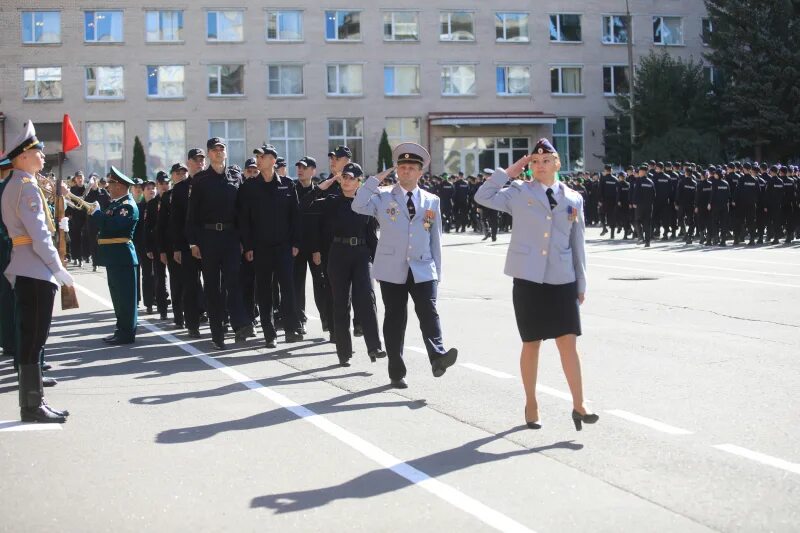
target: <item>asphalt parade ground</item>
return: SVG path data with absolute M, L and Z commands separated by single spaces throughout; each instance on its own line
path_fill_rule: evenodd
M 594 228 L 587 230 L 588 289 L 582 311 L 583 335 L 579 340 L 588 408 L 600 414 L 600 422 L 576 432 L 570 418 L 571 402 L 553 341 L 542 346 L 539 377 L 540 431 L 525 428 L 518 362 L 520 344 L 511 303 L 511 279 L 502 274 L 509 234 L 501 234 L 495 244 L 471 233 L 444 235 L 444 278 L 438 292 L 446 346 L 459 348 L 459 362 L 440 378 L 432 377 L 411 305 L 406 343 L 409 389 L 389 389 L 385 359 L 370 364 L 363 340 L 355 337 L 352 367 L 341 368 L 318 320 L 311 319 L 305 341 L 265 349 L 260 337 L 215 352 L 206 326 L 196 342 L 153 315 L 141 316 L 136 345 L 107 347 L 100 339 L 113 331 L 114 319 L 104 273 L 74 269 L 81 309 L 55 313 L 46 355 L 60 384 L 45 391 L 49 404 L 72 412 L 65 425 L 20 424 L 15 373 L 8 358 L 0 358 L 0 532 L 182 531 L 454 531 L 621 532 L 662 531 L 795 532 L 800 525 L 800 246 L 713 248 L 656 242 L 646 250 L 629 241 L 608 241 Z

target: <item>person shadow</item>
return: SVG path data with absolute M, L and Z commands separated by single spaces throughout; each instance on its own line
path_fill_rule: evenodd
M 266 495 L 253 498 L 250 508 L 264 508 L 271 509 L 277 514 L 305 511 L 324 506 L 336 500 L 347 499 L 364 499 L 396 491 L 419 483 L 474 466 L 557 449 L 575 451 L 581 450 L 583 445 L 570 440 L 532 448 L 527 448 L 501 453 L 492 453 L 481 451 L 480 447 L 504 438 L 512 433 L 527 430 L 526 426 L 519 426 L 502 432 L 468 442 L 455 448 L 444 450 L 404 463 L 400 462 L 388 468 L 379 468 L 337 485 L 307 490 Z

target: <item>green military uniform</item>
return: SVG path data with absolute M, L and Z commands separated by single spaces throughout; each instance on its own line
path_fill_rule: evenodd
M 2 213 L 0 213 L 0 314 L 3 318 L 0 322 L 0 346 L 3 350 L 3 355 L 7 357 L 14 357 L 16 367 L 16 325 L 13 287 L 2 273 L 9 266 L 12 247 L 12 241 L 2 220 Z M 8 177 L 5 181 L 0 182 L 0 199 L 8 181 Z M 4 168 L 11 163 L 4 159 L 0 164 L 0 168 Z
M 128 344 L 134 342 L 137 324 L 137 273 L 138 259 L 132 239 L 139 217 L 139 210 L 132 196 L 128 194 L 112 201 L 105 211 L 97 209 L 92 215 L 98 228 L 97 266 L 106 266 L 109 289 L 117 321 L 114 336 L 114 344 Z M 133 181 L 112 166 L 111 171 L 115 179 L 132 185 Z

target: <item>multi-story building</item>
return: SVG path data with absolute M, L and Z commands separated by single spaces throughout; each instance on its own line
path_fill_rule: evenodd
M 428 147 L 433 157 L 432 171 L 475 173 L 486 167 L 502 166 L 526 152 L 539 137 L 552 137 L 567 170 L 598 168 L 604 155 L 603 132 L 611 98 L 628 88 L 628 39 L 632 40 L 635 61 L 652 50 L 665 48 L 681 57 L 703 59 L 705 36 L 710 29 L 702 0 L 630 0 L 631 24 L 626 17 L 626 0 L 481 1 L 469 0 L 354 0 L 336 3 L 295 0 L 196 0 L 163 5 L 122 0 L 5 0 L 0 7 L 0 148 L 19 131 L 25 119 L 34 120 L 51 161 L 59 148 L 62 114 L 69 113 L 84 145 L 68 155 L 64 171 L 86 170 L 105 173 L 111 163 L 130 171 L 135 136 L 144 144 L 150 173 L 167 167 L 212 135 L 227 138 L 231 162 L 241 164 L 254 147 L 266 141 L 277 146 L 291 164 L 304 154 L 316 156 L 325 171 L 326 152 L 340 143 L 350 146 L 367 171 L 375 171 L 379 141 L 385 128 L 392 143 L 410 139 Z

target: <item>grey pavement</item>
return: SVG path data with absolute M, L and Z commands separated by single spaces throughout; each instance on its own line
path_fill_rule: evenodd
M 386 360 L 371 365 L 362 339 L 355 338 L 353 366 L 342 369 L 317 320 L 311 320 L 306 340 L 267 351 L 257 338 L 216 353 L 204 327 L 202 340 L 193 341 L 153 315 L 143 317 L 136 345 L 108 348 L 99 340 L 114 328 L 104 273 L 75 270 L 81 309 L 56 313 L 46 352 L 59 386 L 45 391 L 50 404 L 73 413 L 64 426 L 19 425 L 15 378 L 8 359 L 0 359 L 0 531 L 437 531 L 522 531 L 555 532 L 612 531 L 797 531 L 800 524 L 800 410 L 794 400 L 800 387 L 800 246 L 714 249 L 660 242 L 645 250 L 628 241 L 600 240 L 598 229 L 588 229 L 588 291 L 582 314 L 584 336 L 579 339 L 588 404 L 602 419 L 576 433 L 570 419 L 571 401 L 553 342 L 542 348 L 539 400 L 543 429 L 525 429 L 518 363 L 520 343 L 511 306 L 511 280 L 501 273 L 509 235 L 492 244 L 471 233 L 446 235 L 439 305 L 447 345 L 459 347 L 459 363 L 439 379 L 432 377 L 411 307 L 406 342 L 409 390 L 387 388 Z

